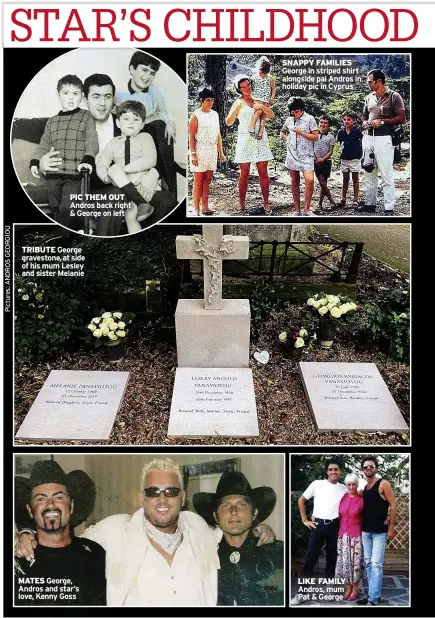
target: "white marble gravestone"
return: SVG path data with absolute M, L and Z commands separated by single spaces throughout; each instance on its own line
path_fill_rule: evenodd
M 182 435 L 186 437 L 199 438 L 207 436 L 240 437 L 257 436 L 259 432 L 252 374 L 252 369 L 235 369 L 209 368 L 205 369 L 191 368 L 178 368 L 176 374 L 168 432 L 168 436 L 177 436 Z
M 103 371 L 84 371 L 52 370 L 42 387 L 16 435 L 16 439 L 29 440 L 82 440 L 97 441 L 109 439 L 114 421 L 123 399 L 129 376 L 129 372 Z
M 300 362 L 299 366 L 304 388 L 316 427 L 319 432 L 335 431 L 356 431 L 407 432 L 408 427 L 401 413 L 379 371 L 374 363 Z
M 222 259 L 249 259 L 249 237 L 223 236 L 223 225 L 203 225 L 203 235 L 177 236 L 176 241 L 177 257 L 181 259 L 203 259 L 204 283 L 204 300 L 196 299 L 179 299 L 175 315 L 178 367 L 234 367 L 245 368 L 249 367 L 250 317 L 249 301 L 245 299 L 222 299 Z
M 249 366 L 250 318 L 249 300 L 245 299 L 222 299 L 222 259 L 247 259 L 249 255 L 249 237 L 223 236 L 223 225 L 203 225 L 203 235 L 178 236 L 176 240 L 177 257 L 181 259 L 203 259 L 204 283 L 204 299 L 180 299 L 175 313 L 178 367 L 176 373 L 168 432 L 169 436 L 199 437 L 210 436 L 243 437 L 259 435 L 252 371 Z

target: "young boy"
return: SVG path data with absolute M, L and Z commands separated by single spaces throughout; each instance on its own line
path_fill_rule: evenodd
M 343 175 L 342 198 L 338 205 L 340 207 L 346 207 L 346 198 L 350 177 L 350 173 L 352 173 L 353 191 L 353 207 L 358 209 L 359 205 L 358 199 L 359 195 L 359 173 L 361 170 L 362 144 L 362 133 L 360 129 L 354 126 L 356 115 L 351 111 L 346 111 L 342 116 L 344 127 L 339 130 L 337 136 L 337 141 L 341 146 L 341 170 Z
M 298 97 L 291 97 L 288 102 L 288 108 L 291 115 L 286 120 L 281 130 L 280 136 L 287 141 L 287 152 L 285 164 L 289 170 L 291 179 L 291 189 L 295 207 L 295 216 L 314 216 L 310 209 L 314 186 L 314 144 L 317 140 L 319 132 L 315 118 L 304 111 L 305 107 L 304 101 Z M 305 183 L 304 204 L 304 210 L 301 214 L 300 199 L 300 172 L 303 173 Z
M 60 79 L 57 85 L 57 91 L 62 110 L 57 115 L 48 119 L 39 146 L 36 157 L 30 161 L 31 172 L 34 177 L 39 178 L 39 159 L 53 147 L 59 154 L 62 164 L 58 172 L 46 172 L 46 184 L 48 193 L 49 205 L 56 220 L 67 227 L 76 229 L 80 228 L 80 218 L 71 217 L 71 195 L 80 193 L 80 172 L 86 169 L 91 172 L 95 164 L 95 157 L 98 152 L 98 139 L 94 120 L 89 112 L 79 107 L 83 97 L 83 83 L 76 75 L 66 75 Z
M 265 56 L 261 56 L 256 65 L 256 72 L 251 76 L 252 90 L 252 97 L 255 103 L 262 103 L 269 107 L 272 105 L 276 95 L 276 87 L 275 78 L 269 75 L 271 66 L 269 59 Z M 249 133 L 257 139 L 262 139 L 266 121 L 266 117 L 262 110 L 257 110 L 252 117 L 248 129 Z M 260 120 L 260 125 L 257 133 L 254 131 L 258 120 Z
M 159 188 L 159 175 L 155 167 L 157 160 L 157 151 L 152 137 L 147 133 L 140 133 L 145 124 L 146 114 L 145 108 L 139 101 L 126 101 L 117 107 L 116 113 L 117 117 L 116 122 L 121 132 L 121 136 L 115 137 L 109 141 L 97 158 L 97 174 L 102 181 L 108 184 L 112 183 L 120 189 L 131 203 L 125 213 L 125 217 L 129 234 L 141 230 L 140 222 L 145 220 L 152 215 L 154 209 L 150 203 L 154 194 Z
M 327 183 L 331 173 L 332 163 L 332 155 L 336 140 L 334 135 L 329 132 L 329 117 L 325 115 L 319 119 L 319 127 L 320 131 L 318 141 L 314 142 L 314 149 L 315 165 L 314 169 L 321 188 L 318 206 L 320 210 L 323 206 L 323 200 L 326 195 L 332 207 L 335 208 L 336 204 L 332 197 L 329 189 Z
M 146 112 L 146 119 L 147 131 L 153 138 L 158 151 L 158 165 L 160 173 L 168 185 L 168 189 L 176 198 L 177 192 L 176 166 L 174 159 L 174 144 L 176 140 L 176 125 L 169 112 L 164 95 L 160 87 L 153 84 L 161 65 L 158 59 L 143 51 L 135 51 L 129 62 L 130 79 L 126 91 L 117 91 L 115 101 L 117 105 L 127 100 L 138 101 L 144 105 Z

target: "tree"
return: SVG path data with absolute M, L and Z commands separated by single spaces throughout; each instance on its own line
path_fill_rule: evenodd
M 227 112 L 227 102 L 228 100 L 226 88 L 226 55 L 206 55 L 205 78 L 205 82 L 204 86 L 209 85 L 212 87 L 215 93 L 215 98 L 214 109 L 219 115 L 221 135 L 225 137 L 227 128 L 225 123 L 225 119 Z
M 325 467 L 326 462 L 331 458 L 339 460 L 342 464 L 343 475 L 339 482 L 343 482 L 346 474 L 353 472 L 363 479 L 363 474 L 361 468 L 361 463 L 364 455 L 339 454 L 341 455 L 292 455 L 291 460 L 291 491 L 304 491 L 312 481 L 326 478 Z M 409 479 L 409 456 L 405 454 L 403 455 L 389 454 L 378 454 L 374 456 L 378 462 L 378 467 L 377 471 L 378 475 L 386 478 L 390 483 L 395 493 L 399 493 L 401 487 L 405 480 Z

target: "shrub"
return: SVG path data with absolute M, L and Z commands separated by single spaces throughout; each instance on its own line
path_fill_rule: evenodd
M 388 298 L 382 301 L 378 304 L 369 303 L 363 306 L 367 317 L 367 327 L 365 333 L 370 342 L 374 342 L 381 346 L 386 344 L 388 353 L 393 359 L 409 363 L 410 345 L 410 325 L 409 302 L 409 294 L 407 290 L 397 289 L 390 294 Z
M 41 361 L 53 353 L 58 351 L 71 337 L 74 330 L 80 327 L 83 321 L 80 311 L 80 301 L 73 298 L 62 290 L 54 290 L 43 284 L 33 282 L 16 274 L 15 281 L 15 359 L 18 364 Z

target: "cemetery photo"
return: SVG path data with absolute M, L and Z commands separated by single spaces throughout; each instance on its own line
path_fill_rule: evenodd
M 148 228 L 167 217 L 186 197 L 186 86 L 183 80 L 169 65 L 147 52 L 135 49 L 81 49 L 61 53 L 42 68 L 24 88 L 11 119 L 11 157 L 18 180 L 27 196 L 39 210 L 51 220 L 67 228 L 87 235 L 110 236 L 132 234 Z
M 290 454 L 290 537 L 291 557 L 290 606 L 335 608 L 366 606 L 393 607 L 410 606 L 410 453 L 383 452 L 374 454 L 366 453 Z
M 410 130 L 411 54 L 381 54 L 357 53 L 276 54 L 265 51 L 261 53 L 189 53 L 187 57 L 189 130 L 188 144 L 190 164 L 188 178 L 187 216 L 319 216 L 338 217 L 409 216 L 411 212 L 410 196 L 411 136 Z
M 280 453 L 241 454 L 237 451 L 204 453 L 197 449 L 188 453 L 154 452 L 150 454 L 106 453 L 42 453 L 38 455 L 21 452 L 14 455 L 14 590 L 4 596 L 7 604 L 18 606 L 114 606 L 121 607 L 253 606 L 280 607 L 284 605 L 288 579 L 285 568 L 287 522 L 285 514 L 288 497 L 286 474 L 286 454 Z M 25 545 L 34 538 L 37 544 L 31 550 Z
M 16 445 L 196 445 L 259 445 L 402 446 L 410 443 L 410 224 L 160 225 L 142 234 L 108 239 L 79 235 L 54 225 L 14 225 L 14 432 Z

